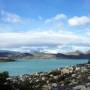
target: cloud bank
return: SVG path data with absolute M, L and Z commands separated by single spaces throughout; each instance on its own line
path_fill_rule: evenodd
M 65 50 L 67 51 L 71 49 L 71 50 L 78 49 L 81 47 L 83 47 L 80 49 L 84 49 L 85 47 L 89 47 L 90 43 L 89 39 L 90 37 L 90 36 L 86 37 L 76 35 L 70 32 L 65 32 L 61 31 L 55 32 L 57 31 L 37 31 L 39 32 L 34 31 L 31 31 L 27 32 L 15 32 L 17 33 L 13 32 L 15 33 L 11 32 L 6 33 L 4 32 L 5 33 L 0 33 L 0 37 L 3 37 L 1 38 L 0 39 L 0 48 L 6 49 L 11 48 L 13 48 L 15 51 L 16 47 L 18 50 L 25 50 L 26 48 L 27 52 L 29 48 L 30 51 L 30 49 L 34 49 L 34 51 L 36 47 L 37 50 L 40 50 L 48 52 L 49 51 L 50 53 L 50 51 L 54 52 L 58 51 L 59 52 L 61 50 L 65 51 Z M 23 48 L 24 46 L 25 48 Z
M 61 13 L 49 18 L 44 19 L 44 18 L 40 16 L 36 19 L 26 18 L 26 19 L 16 14 L 7 12 L 3 10 L 1 11 L 0 24 L 0 49 L 8 49 L 24 51 L 33 50 L 39 50 L 47 52 L 56 52 L 67 51 L 80 49 L 81 50 L 85 50 L 90 49 L 90 39 L 89 41 L 90 35 L 90 31 L 89 27 L 90 23 L 90 17 L 88 16 L 75 16 L 69 17 L 66 15 Z M 80 31 L 80 33 L 76 33 L 81 29 L 76 27 L 78 26 L 83 27 L 83 30 Z M 88 29 L 89 30 L 85 31 L 86 29 L 88 27 Z M 25 30 L 19 30 L 23 28 Z M 87 27 L 85 25 L 88 25 Z M 17 27 L 18 31 L 16 29 Z M 4 27 L 1 26 L 3 25 Z M 25 27 L 26 25 L 26 29 Z M 9 30 L 11 31 L 8 31 Z

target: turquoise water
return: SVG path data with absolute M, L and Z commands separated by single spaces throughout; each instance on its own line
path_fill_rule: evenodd
M 63 59 L 65 60 L 61 59 L 60 60 L 58 59 L 54 59 L 46 60 L 48 59 L 39 60 L 33 59 L 35 60 L 20 60 L 13 62 L 1 62 L 0 65 L 0 72 L 7 71 L 8 71 L 10 75 L 14 75 L 15 77 L 15 75 L 30 74 L 36 72 L 44 71 L 43 72 L 49 71 L 57 69 L 55 68 L 63 67 L 71 65 L 82 64 L 80 63 L 85 63 L 89 60 L 80 60 L 82 59 L 77 60 L 73 59 L 75 60 L 71 60 L 67 59 L 69 60 Z

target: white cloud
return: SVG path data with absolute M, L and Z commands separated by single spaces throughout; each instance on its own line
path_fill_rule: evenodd
M 59 32 L 51 31 L 36 31 L 38 32 L 34 31 L 29 31 L 31 32 L 5 32 L 7 33 L 4 32 L 0 33 L 0 37 L 3 37 L 1 38 L 0 39 L 0 47 L 4 47 L 2 48 L 6 47 L 10 47 L 25 46 L 40 46 L 47 45 L 45 46 L 54 45 L 59 45 L 64 44 L 69 42 L 73 42 L 78 40 L 78 36 L 77 36 L 72 33 L 68 32 L 64 32 L 58 31 Z
M 75 16 L 69 19 L 68 20 L 69 25 L 74 26 L 82 25 L 86 25 L 86 24 L 90 23 L 90 17 L 86 16 L 80 16 L 82 17 Z
M 64 14 L 57 14 L 57 15 L 51 18 L 45 20 L 45 23 L 49 23 L 58 21 L 62 21 L 67 19 L 67 16 Z
M 64 14 L 58 14 L 52 19 L 57 20 L 67 19 L 67 16 Z
M 1 16 L 2 21 L 10 23 L 18 23 L 22 22 L 22 20 L 20 16 L 16 14 L 10 13 L 3 10 L 2 9 L 1 14 L 2 18 Z
M 4 49 L 2 48 L 6 49 L 20 51 L 36 51 L 34 50 L 39 51 L 50 52 L 54 53 L 59 52 L 63 52 L 75 50 L 80 49 L 78 50 L 83 50 L 87 49 L 85 50 L 89 49 L 90 43 L 89 39 L 90 37 L 90 36 L 86 37 L 88 36 L 82 37 L 84 36 L 77 35 L 71 32 L 65 31 L 67 32 L 63 31 L 57 31 L 59 32 L 54 31 L 50 31 L 44 30 L 46 31 L 36 31 L 20 32 L 4 32 L 0 33 L 0 37 L 3 37 L 1 38 L 0 39 L 0 49 Z
M 90 36 L 85 35 L 83 36 L 77 35 L 74 33 L 66 31 L 67 32 L 63 31 L 57 31 L 59 32 L 53 31 L 49 31 L 46 30 L 42 31 L 35 31 L 19 32 L 4 32 L 0 33 L 0 37 L 3 37 L 1 38 L 0 39 L 0 49 L 6 49 L 20 51 L 26 51 L 28 52 L 37 50 L 36 51 L 52 52 L 53 53 L 59 52 L 63 52 L 75 50 L 86 50 L 90 49 L 89 47 L 90 45 L 90 39 L 89 41 Z

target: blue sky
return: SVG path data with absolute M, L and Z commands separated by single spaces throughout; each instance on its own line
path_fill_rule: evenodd
M 57 52 L 61 51 L 78 50 L 76 49 L 85 50 L 89 50 L 90 48 L 90 39 L 89 41 L 90 35 L 90 0 L 0 0 L 0 42 L 1 42 L 0 49 L 9 49 L 20 50 L 24 50 L 28 48 L 30 49 L 33 48 L 39 48 L 39 49 L 43 48 L 44 51 Z
M 89 3 L 90 5 L 90 0 L 22 0 L 24 1 L 20 0 L 0 0 L 0 8 L 3 9 L 4 9 L 10 12 L 19 14 L 19 15 L 24 17 L 27 18 L 25 17 L 38 18 L 36 17 L 41 16 L 45 18 L 49 18 L 53 16 L 54 16 L 59 13 L 63 13 L 69 16 L 77 15 L 81 16 L 79 15 L 84 15 L 89 14 L 90 10 L 90 6 Z

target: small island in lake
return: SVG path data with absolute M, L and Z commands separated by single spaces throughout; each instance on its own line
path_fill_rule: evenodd
M 15 61 L 15 59 L 8 57 L 0 57 L 0 62 L 8 62 Z

